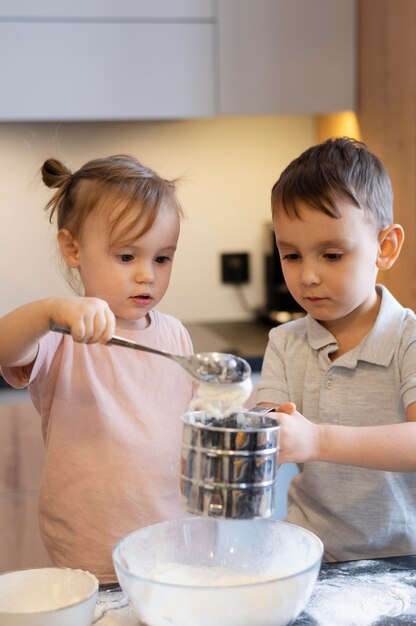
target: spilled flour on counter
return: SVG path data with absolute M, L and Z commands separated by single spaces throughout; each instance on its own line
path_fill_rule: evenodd
M 98 624 L 98 626 L 140 626 L 136 613 L 130 605 L 127 598 L 119 587 L 114 589 L 99 590 L 97 602 L 95 609 L 92 625 Z
M 345 574 L 340 574 L 321 581 L 317 585 L 306 610 L 307 617 L 315 619 L 316 626 L 371 626 L 376 623 L 382 618 L 392 618 L 405 615 L 414 616 L 416 621 L 416 592 L 414 575 L 404 572 L 363 574 L 349 577 Z M 387 623 L 395 624 L 393 619 Z

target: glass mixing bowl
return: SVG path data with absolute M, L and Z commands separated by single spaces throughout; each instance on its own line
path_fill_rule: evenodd
M 144 626 L 262 626 L 287 626 L 306 608 L 319 572 L 324 546 L 316 535 L 298 526 L 271 519 L 235 520 L 218 520 L 210 518 L 195 517 L 164 522 L 136 530 L 120 540 L 113 549 L 113 560 L 120 585 Z

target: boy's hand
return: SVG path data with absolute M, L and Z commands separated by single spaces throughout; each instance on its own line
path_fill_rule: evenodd
M 319 448 L 319 426 L 310 421 L 297 411 L 295 404 L 289 402 L 279 407 L 276 411 L 276 416 L 280 426 L 280 440 L 279 463 L 300 463 L 308 461 L 317 460 Z
M 51 300 L 50 317 L 56 325 L 69 327 L 71 330 L 71 335 L 74 341 L 82 343 L 107 343 L 114 334 L 115 330 L 115 317 L 108 305 L 104 300 L 98 298 L 86 297 L 73 297 L 75 298 L 55 299 Z

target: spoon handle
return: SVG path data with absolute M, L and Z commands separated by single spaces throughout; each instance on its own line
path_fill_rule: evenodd
M 176 355 L 172 355 L 166 352 L 155 349 L 118 336 L 115 335 L 106 343 L 111 344 L 135 349 L 164 356 L 168 358 L 172 358 L 176 361 Z M 51 320 L 49 326 L 50 330 L 64 334 L 70 335 L 72 330 L 68 327 L 57 325 Z

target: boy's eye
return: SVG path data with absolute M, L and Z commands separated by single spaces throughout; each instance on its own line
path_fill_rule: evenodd
M 128 263 L 134 260 L 134 255 L 125 253 L 127 254 L 124 254 L 118 255 L 118 257 L 122 262 L 123 263 Z
M 292 253 L 290 254 L 285 254 L 282 256 L 282 260 L 295 261 L 299 259 L 300 257 L 301 256 L 297 253 Z
M 170 261 L 171 259 L 167 256 L 159 256 L 155 258 L 155 262 L 159 264 L 164 264 Z

